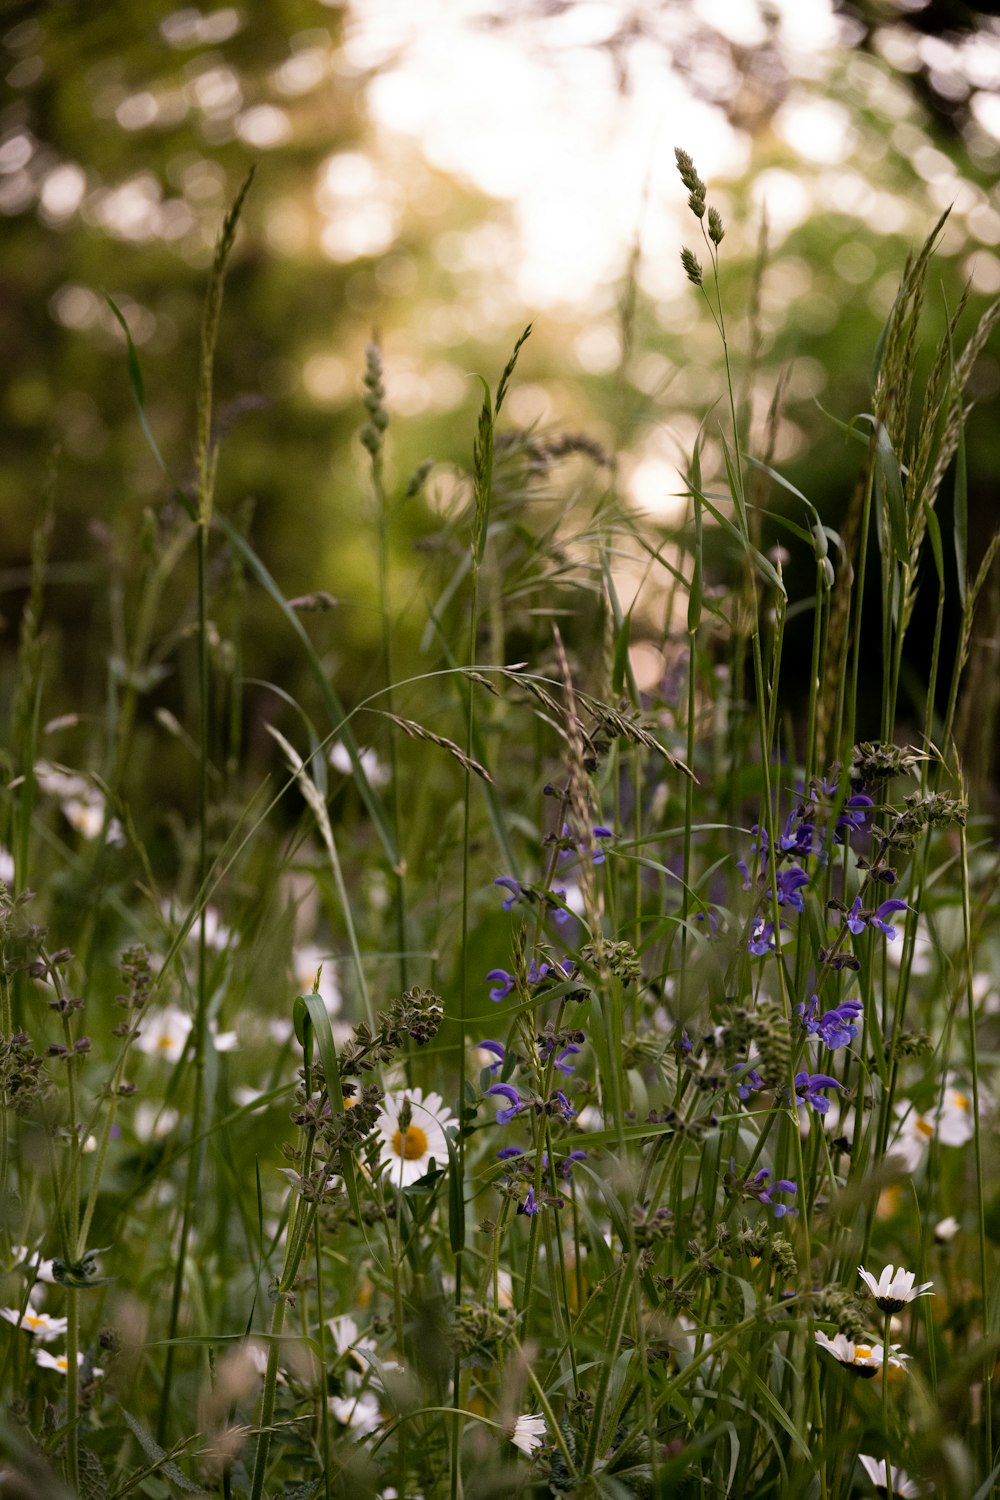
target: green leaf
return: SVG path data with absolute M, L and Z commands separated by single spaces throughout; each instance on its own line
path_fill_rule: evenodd
M 180 1489 L 186 1493 L 202 1494 L 203 1490 L 201 1486 L 190 1481 L 159 1445 L 154 1438 L 128 1410 L 121 1406 L 122 1415 L 147 1458 Z
M 945 588 L 945 573 L 940 523 L 933 505 L 929 501 L 926 496 L 922 496 L 921 501 L 927 530 L 940 589 Z
M 964 423 L 961 392 L 957 391 L 956 398 L 958 409 L 958 433 L 955 460 L 953 510 L 953 542 L 960 602 L 964 608 L 967 595 L 968 546 L 968 498 L 967 465 Z
M 197 511 L 194 502 L 173 479 L 150 426 L 146 415 L 144 383 L 137 351 L 124 315 L 110 296 L 106 296 L 105 300 L 123 331 L 126 340 L 129 380 L 141 427 L 148 446 L 161 470 L 167 479 L 173 496 L 192 520 L 196 519 Z
M 737 542 L 750 558 L 754 566 L 766 581 L 783 597 L 787 598 L 787 593 L 783 583 L 774 567 L 762 553 L 750 543 L 733 521 L 728 517 L 700 490 L 696 489 L 692 483 L 689 487 L 691 494 L 700 501 L 714 518 Z
M 450 1136 L 445 1131 L 445 1136 L 449 1158 L 448 1206 L 449 1210 L 449 1234 L 452 1253 L 457 1254 L 464 1249 L 466 1236 L 466 1223 L 463 1181 L 458 1153 Z
M 621 695 L 623 689 L 628 660 L 630 642 L 631 612 L 624 616 L 616 635 L 612 669 L 612 690 L 615 695 Z
M 880 422 L 877 427 L 875 461 L 875 474 L 876 490 L 887 513 L 889 534 L 894 555 L 899 562 L 906 562 L 909 557 L 909 543 L 905 503 L 899 462 L 884 424 Z

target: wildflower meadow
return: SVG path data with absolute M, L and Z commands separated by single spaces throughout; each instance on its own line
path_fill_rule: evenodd
M 42 1500 L 222 1496 L 229 1500 L 449 1500 L 532 1495 L 818 1500 L 929 1495 L 978 1500 L 1000 1493 L 998 1043 L 997 840 L 987 792 L 971 795 L 962 764 L 996 661 L 977 652 L 977 622 L 999 542 L 968 523 L 965 387 L 1000 313 L 961 298 L 929 351 L 923 332 L 943 219 L 896 269 L 898 288 L 872 358 L 868 410 L 827 409 L 855 466 L 840 528 L 831 527 L 773 454 L 777 417 L 754 406 L 749 316 L 727 287 L 725 224 L 688 153 L 675 154 L 691 217 L 683 270 L 714 321 L 725 375 L 687 457 L 681 521 L 650 521 L 620 498 L 613 458 L 585 434 L 520 427 L 506 416 L 530 327 L 502 370 L 481 372 L 464 468 L 439 492 L 437 537 L 405 574 L 386 540 L 439 477 L 434 458 L 399 476 L 378 340 L 358 374 L 356 470 L 339 481 L 363 489 L 380 590 L 365 694 L 344 698 L 338 673 L 336 572 L 327 591 L 293 598 L 246 511 L 216 495 L 241 433 L 216 422 L 215 353 L 228 336 L 224 290 L 250 180 L 223 220 L 207 282 L 189 434 L 165 443 L 140 353 L 129 335 L 119 371 L 162 479 L 162 499 L 123 536 L 120 585 L 95 613 L 87 651 L 107 664 L 104 696 L 54 720 L 48 697 L 48 547 L 59 476 L 39 520 L 5 711 L 0 908 L 1 1495 Z M 262 683 L 252 649 L 261 629 L 281 641 L 288 679 Z M 662 654 L 655 687 L 636 685 L 637 648 Z

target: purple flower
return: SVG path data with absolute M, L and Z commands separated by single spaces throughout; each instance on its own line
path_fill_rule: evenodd
M 800 856 L 805 856 L 813 852 L 814 825 L 809 822 L 798 822 L 797 826 L 793 826 L 804 814 L 804 809 L 798 808 L 788 815 L 783 833 L 778 840 L 781 851 L 785 853 L 793 852 Z
M 534 1187 L 529 1187 L 525 1200 L 517 1206 L 517 1214 L 522 1215 L 533 1216 L 539 1212 L 539 1205 L 536 1198 Z
M 503 1001 L 512 991 L 516 982 L 515 976 L 502 968 L 498 968 L 488 971 L 485 979 L 498 981 L 489 992 L 489 997 L 495 1004 Z
M 754 1069 L 750 1069 L 743 1076 L 737 1087 L 738 1097 L 744 1101 L 750 1097 L 751 1093 L 757 1092 L 765 1087 L 764 1078 Z M 741 1065 L 736 1065 L 738 1070 Z
M 795 1075 L 795 1099 L 807 1103 L 819 1114 L 825 1114 L 829 1107 L 830 1101 L 822 1091 L 831 1088 L 840 1089 L 844 1087 L 835 1079 L 825 1074 L 813 1074 L 803 1071 Z
M 579 1046 L 571 1043 L 561 1050 L 555 1058 L 553 1066 L 565 1074 L 571 1074 L 576 1071 L 573 1066 L 564 1061 L 566 1058 L 572 1055 L 579 1054 L 581 1050 Z
M 557 1166 L 557 1175 L 567 1180 L 571 1180 L 572 1174 L 572 1165 L 577 1162 L 586 1159 L 586 1152 L 582 1150 L 574 1150 L 567 1155 Z
M 778 1193 L 789 1195 L 797 1195 L 797 1184 L 793 1181 L 785 1179 L 778 1179 L 771 1185 L 768 1180 L 770 1176 L 769 1169 L 764 1168 L 757 1172 L 754 1177 L 747 1182 L 746 1187 L 758 1197 L 759 1202 L 772 1208 L 774 1217 L 781 1218 L 791 1213 L 795 1214 L 795 1209 L 790 1205 L 773 1202 L 772 1195 Z
M 567 1121 L 575 1117 L 577 1111 L 573 1110 L 567 1097 L 561 1090 L 556 1090 L 550 1097 L 550 1104 L 556 1103 L 563 1119 Z
M 835 842 L 842 843 L 845 830 L 848 837 L 853 833 L 864 829 L 868 812 L 874 805 L 873 800 L 865 794 L 858 792 L 847 799 L 841 812 L 836 821 L 833 838 Z
M 765 956 L 775 949 L 774 936 L 774 923 L 765 923 L 759 919 L 752 925 L 747 947 L 751 955 L 758 956 Z
M 846 915 L 846 923 L 852 934 L 858 935 L 869 925 L 883 932 L 889 942 L 897 936 L 895 927 L 887 923 L 885 918 L 898 911 L 913 909 L 905 902 L 894 897 L 881 903 L 872 913 L 861 907 L 860 895 L 855 900 L 850 910 Z
M 575 851 L 584 851 L 587 846 L 583 839 L 576 839 L 571 832 L 568 824 L 564 822 L 559 836 L 550 835 L 546 842 L 559 844 L 559 860 L 565 860 Z M 598 841 L 610 840 L 615 837 L 613 830 L 602 825 L 594 825 L 591 830 L 593 839 Z M 591 860 L 595 865 L 604 863 L 606 857 L 603 849 L 598 842 Z
M 508 1146 L 500 1149 L 495 1153 L 498 1160 L 506 1160 L 523 1157 L 524 1153 L 521 1148 L 514 1146 Z
M 506 1050 L 503 1044 L 494 1040 L 484 1040 L 477 1043 L 480 1049 L 493 1054 L 497 1060 L 493 1063 L 488 1065 L 489 1072 L 493 1073 L 501 1066 L 505 1059 Z
M 871 926 L 878 928 L 885 934 L 887 941 L 893 941 L 896 936 L 896 929 L 885 921 L 885 917 L 899 911 L 913 909 L 905 902 L 898 899 L 890 899 L 881 903 L 869 919 Z
M 857 896 L 850 910 L 846 915 L 846 924 L 853 935 L 860 935 L 866 925 L 866 918 L 861 905 L 861 897 Z
M 746 891 L 750 890 L 752 883 L 748 866 L 746 861 L 742 860 L 737 860 L 736 865 L 737 869 L 741 872 L 743 879 L 742 889 Z
M 553 920 L 560 926 L 570 921 L 576 921 L 574 913 L 556 901 L 549 899 L 548 904 Z M 554 896 L 558 898 L 558 902 L 565 902 L 567 893 L 565 888 L 561 888 L 554 891 Z
M 803 909 L 803 897 L 800 889 L 809 883 L 809 877 L 799 865 L 792 865 L 778 873 L 776 879 L 777 905 L 787 904 L 800 913 Z
M 858 1031 L 856 1021 L 863 1011 L 863 1004 L 859 999 L 848 1000 L 817 1017 L 818 997 L 812 996 L 807 1009 L 803 1001 L 796 1008 L 804 1029 L 811 1035 L 818 1035 L 829 1049 L 834 1050 L 853 1041 Z
M 488 1095 L 500 1096 L 508 1100 L 509 1107 L 499 1109 L 496 1116 L 496 1123 L 503 1125 L 507 1123 L 519 1113 L 528 1107 L 528 1101 L 522 1100 L 516 1088 L 511 1085 L 500 1083 L 492 1086 L 486 1091 Z
M 502 910 L 510 911 L 514 905 L 522 896 L 524 892 L 520 883 L 511 877 L 496 877 L 493 883 L 507 888 L 510 894 L 502 903 Z

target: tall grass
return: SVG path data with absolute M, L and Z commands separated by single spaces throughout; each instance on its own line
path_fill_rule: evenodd
M 222 227 L 207 294 L 196 410 L 194 486 L 177 483 L 146 418 L 144 379 L 130 340 L 128 376 L 171 503 L 146 530 L 118 608 L 108 702 L 68 766 L 47 749 L 45 624 L 48 520 L 39 528 L 9 720 L 0 929 L 0 1255 L 4 1272 L 2 1493 L 23 1496 L 511 1496 L 819 1497 L 994 1494 L 997 1245 L 995 840 L 967 795 L 957 723 L 977 614 L 998 544 L 970 540 L 965 475 L 966 381 L 1000 313 L 956 308 L 918 389 L 921 310 L 940 223 L 907 265 L 874 358 L 871 411 L 833 414 L 857 452 L 857 483 L 839 534 L 776 466 L 741 393 L 739 313 L 727 304 L 723 225 L 689 156 L 677 160 L 703 247 L 681 258 L 722 339 L 726 388 L 689 460 L 684 524 L 659 531 L 620 501 L 607 455 L 585 437 L 511 429 L 503 411 L 527 329 L 493 389 L 486 380 L 467 473 L 415 599 L 398 600 L 389 538 L 396 507 L 434 480 L 427 465 L 395 492 L 383 457 L 393 434 L 377 346 L 367 354 L 361 426 L 382 618 L 377 681 L 348 709 L 308 626 L 324 597 L 290 599 L 240 519 L 219 509 L 212 387 L 224 281 L 247 184 Z M 273 761 L 255 785 L 245 737 L 240 610 L 266 611 L 302 655 L 301 691 L 265 683 Z M 144 756 L 167 737 L 194 761 L 194 803 L 159 820 L 143 799 Z M 918 608 L 935 620 L 918 692 L 907 689 L 907 635 Z M 637 687 L 632 649 L 641 638 L 663 654 L 659 685 Z M 789 681 L 788 631 L 809 632 L 807 685 Z M 402 632 L 423 631 L 425 669 L 396 674 Z M 762 538 L 777 525 L 808 566 L 789 571 Z M 181 681 L 186 721 L 156 699 L 168 663 Z M 174 599 L 194 555 L 191 603 L 170 618 Z M 643 587 L 625 599 L 622 563 L 639 560 Z M 726 543 L 725 574 L 711 565 L 707 539 Z

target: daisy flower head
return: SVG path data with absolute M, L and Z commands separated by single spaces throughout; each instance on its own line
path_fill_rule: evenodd
M 934 1283 L 928 1282 L 915 1287 L 915 1274 L 888 1264 L 877 1279 L 864 1268 L 859 1266 L 859 1273 L 879 1308 L 886 1313 L 897 1313 L 909 1302 L 923 1295 L 933 1295 L 931 1289 Z
M 544 1418 L 539 1415 L 523 1415 L 517 1418 L 510 1435 L 510 1440 L 520 1451 L 530 1456 L 536 1448 L 540 1447 L 545 1439 L 546 1427 Z
M 349 1428 L 355 1437 L 367 1436 L 380 1425 L 382 1419 L 376 1397 L 366 1392 L 355 1397 L 351 1396 L 341 1397 L 332 1396 L 328 1398 L 328 1409 L 339 1423 Z
M 881 1374 L 885 1361 L 883 1345 L 855 1343 L 839 1331 L 832 1339 L 818 1329 L 815 1334 L 815 1343 L 848 1369 L 866 1379 L 871 1379 Z M 891 1369 L 904 1370 L 904 1362 L 909 1356 L 902 1354 L 898 1345 L 892 1345 L 890 1349 L 887 1363 Z
M 148 1055 L 159 1056 L 171 1063 L 178 1062 L 184 1052 L 193 1023 L 190 1014 L 175 1005 L 168 1005 L 158 1012 L 151 1013 L 146 1016 L 136 1042 L 138 1049 Z
M 971 1094 L 949 1083 L 935 1119 L 937 1139 L 945 1146 L 963 1146 L 973 1139 L 975 1132 Z
M 388 1177 L 395 1186 L 405 1188 L 427 1174 L 433 1160 L 439 1168 L 446 1168 L 448 1163 L 447 1128 L 457 1123 L 437 1093 L 429 1093 L 425 1098 L 420 1088 L 400 1090 L 385 1097 L 383 1110 L 376 1123 L 376 1129 L 381 1138 L 380 1158 Z
M 68 1358 L 66 1353 L 54 1356 L 46 1350 L 39 1348 L 34 1351 L 34 1357 L 36 1362 L 40 1367 L 53 1370 L 64 1375 L 68 1373 Z M 93 1366 L 91 1372 L 94 1378 L 100 1378 L 105 1373 L 101 1367 Z M 77 1352 L 77 1366 L 82 1366 L 84 1362 L 84 1356 L 81 1350 Z
M 30 1333 L 41 1342 L 48 1342 L 54 1339 L 65 1336 L 68 1324 L 67 1318 L 54 1317 L 37 1309 L 29 1302 L 24 1310 L 17 1308 L 0 1308 L 0 1317 Z
M 890 1477 L 893 1495 L 899 1497 L 917 1497 L 924 1493 L 923 1488 L 901 1469 L 889 1466 L 887 1471 L 887 1464 L 885 1460 L 877 1460 L 867 1455 L 859 1454 L 859 1460 L 871 1482 L 879 1492 L 884 1494 L 888 1491 Z

